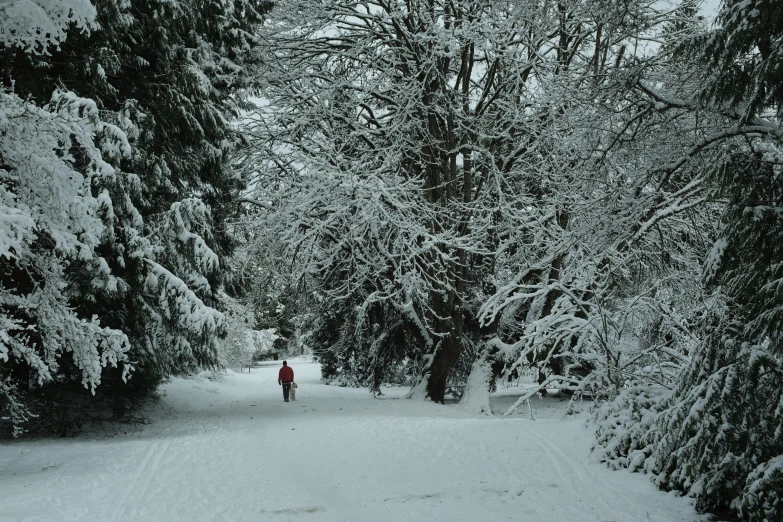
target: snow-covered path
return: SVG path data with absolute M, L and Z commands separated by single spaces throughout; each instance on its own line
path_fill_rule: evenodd
M 154 414 L 156 419 L 141 432 L 101 439 L 89 437 L 15 443 L 0 446 L 0 520 L 198 521 L 468 521 L 501 520 L 529 521 L 672 522 L 701 520 L 684 499 L 658 492 L 644 476 L 611 471 L 589 460 L 590 433 L 584 428 L 584 417 L 563 417 L 562 410 L 541 410 L 538 420 L 470 417 L 455 408 L 408 400 L 373 400 L 366 391 L 320 385 L 318 365 L 297 362 L 298 401 L 284 404 L 276 378 L 277 366 L 257 368 L 250 374 L 230 374 L 219 383 L 203 379 L 175 380 L 166 387 L 166 398 Z

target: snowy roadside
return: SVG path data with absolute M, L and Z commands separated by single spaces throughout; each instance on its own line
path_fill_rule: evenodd
M 86 438 L 28 441 L 0 446 L 0 521 L 109 520 L 303 520 L 324 521 L 477 520 L 690 522 L 704 519 L 695 514 L 688 501 L 657 491 L 646 477 L 608 469 L 590 459 L 591 434 L 585 426 L 585 415 L 565 416 L 566 404 L 555 400 L 533 402 L 537 419 L 470 416 L 454 407 L 391 398 L 406 388 L 390 388 L 386 399 L 373 400 L 367 391 L 321 385 L 318 364 L 295 362 L 299 387 L 297 401 L 284 404 L 276 380 L 277 365 L 264 365 L 244 374 L 231 373 L 216 383 L 206 379 L 175 379 L 165 387 L 165 399 L 153 414 L 154 422 L 139 432 L 103 439 Z M 513 400 L 513 390 L 501 390 L 492 402 Z

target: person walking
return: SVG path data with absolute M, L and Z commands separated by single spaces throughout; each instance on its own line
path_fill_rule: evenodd
M 283 361 L 283 365 L 279 372 L 278 381 L 279 385 L 282 385 L 283 391 L 284 401 L 289 403 L 289 394 L 292 382 L 294 381 L 294 373 L 292 368 L 287 365 L 287 361 Z

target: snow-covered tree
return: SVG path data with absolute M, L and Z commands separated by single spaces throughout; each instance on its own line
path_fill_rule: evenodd
M 97 27 L 96 18 L 96 10 L 93 4 L 88 0 L 5 0 L 0 6 L 0 42 L 5 47 L 17 47 L 28 53 L 41 54 L 49 54 L 52 47 L 56 47 L 66 39 L 66 33 L 70 28 L 88 32 Z
M 703 265 L 703 279 L 715 296 L 697 319 L 701 337 L 674 393 L 652 401 L 623 398 L 608 408 L 599 431 L 599 442 L 607 448 L 604 452 L 611 461 L 649 471 L 658 485 L 694 496 L 700 509 L 714 511 L 736 511 L 744 520 L 765 521 L 783 517 L 783 468 L 780 461 L 783 421 L 781 326 L 780 220 L 782 201 L 780 104 L 783 39 L 783 11 L 778 2 L 750 1 L 725 1 L 714 28 L 676 46 L 679 58 L 694 59 L 693 69 L 701 85 L 687 101 L 660 99 L 664 105 L 690 106 L 711 115 L 720 124 L 700 139 L 690 141 L 689 152 L 669 165 L 680 168 L 693 164 L 697 156 L 709 147 L 722 153 L 709 165 L 700 169 L 714 198 L 726 203 L 717 221 L 717 235 Z
M 94 394 L 107 366 L 117 367 L 123 380 L 127 379 L 130 368 L 127 355 L 129 342 L 125 332 L 102 325 L 98 317 L 80 315 L 71 303 L 76 291 L 68 282 L 71 266 L 78 265 L 94 291 L 116 292 L 119 282 L 97 249 L 107 229 L 100 215 L 114 211 L 107 191 L 94 191 L 93 187 L 114 181 L 117 173 L 105 158 L 119 159 L 131 155 L 127 137 L 119 128 L 103 120 L 95 103 L 67 91 L 56 90 L 47 104 L 40 107 L 23 99 L 12 91 L 4 89 L 0 93 L 0 408 L 7 413 L 15 435 L 21 432 L 21 423 L 32 415 L 24 393 L 31 387 L 44 385 L 59 379 L 62 365 L 73 365 L 78 381 Z M 63 41 L 65 28 L 70 24 L 85 29 L 94 25 L 94 8 L 83 3 L 36 6 L 31 1 L 0 5 L 4 16 L 0 27 L 1 45 L 7 48 L 19 46 L 31 53 L 47 53 L 52 45 Z
M 712 156 L 699 157 L 683 167 L 678 160 L 691 154 L 690 144 L 713 131 L 719 118 L 702 118 L 690 105 L 676 101 L 694 91 L 697 86 L 687 80 L 688 70 L 673 71 L 655 55 L 638 60 L 606 80 L 597 93 L 604 97 L 598 103 L 572 93 L 569 104 L 577 116 L 564 120 L 569 135 L 552 148 L 567 158 L 569 147 L 584 156 L 567 160 L 577 167 L 565 177 L 569 164 L 547 176 L 548 193 L 542 199 L 551 217 L 531 233 L 531 249 L 506 249 L 511 255 L 501 261 L 507 272 L 504 281 L 482 307 L 484 321 L 517 317 L 522 326 L 513 345 L 502 349 L 519 355 L 517 365 L 534 364 L 548 367 L 540 384 L 612 394 L 635 378 L 671 386 L 697 338 L 692 333 L 693 315 L 705 298 L 699 279 L 699 262 L 709 246 L 705 237 L 712 233 L 713 205 L 705 205 L 705 168 Z
M 736 509 L 745 520 L 776 520 L 783 517 L 783 464 L 779 456 L 783 453 L 783 289 L 780 263 L 783 207 L 783 156 L 780 142 L 783 132 L 780 128 L 783 57 L 783 7 L 779 3 L 758 1 L 724 1 L 715 30 L 684 45 L 685 54 L 701 59 L 716 73 L 706 81 L 701 100 L 729 115 L 731 122 L 725 134 L 740 134 L 747 137 L 731 147 L 725 160 L 718 165 L 712 176 L 718 194 L 729 201 L 721 221 L 720 235 L 705 262 L 705 280 L 725 295 L 725 305 L 705 317 L 705 338 L 670 404 L 657 424 L 662 433 L 649 464 L 661 486 L 682 490 L 698 498 L 702 509 Z
M 52 367 L 60 352 L 75 342 L 81 347 L 73 352 L 76 369 L 90 367 L 89 387 L 118 414 L 150 394 L 164 376 L 220 364 L 218 341 L 226 328 L 217 293 L 225 277 L 220 265 L 233 246 L 225 225 L 242 182 L 227 169 L 227 153 L 242 140 L 230 126 L 255 67 L 253 30 L 267 4 L 249 1 L 164 2 L 74 1 L 49 2 L 15 1 L 0 3 L 0 72 L 3 81 L 1 182 L 8 217 L 4 231 L 3 291 L 28 299 L 2 303 L 14 326 L 8 335 L 20 336 L 14 350 L 3 351 L 5 387 L 65 404 L 81 400 L 63 387 L 83 380 L 70 364 Z M 57 348 L 47 348 L 34 332 L 36 313 L 61 339 Z M 35 290 L 40 287 L 63 311 L 44 314 Z M 102 365 L 113 364 L 120 368 L 98 371 L 82 352 L 106 353 Z M 30 359 L 36 352 L 49 364 L 51 376 L 37 380 L 42 371 Z M 47 380 L 60 386 L 59 392 L 43 397 Z M 80 322 L 66 328 L 67 311 Z M 18 248 L 29 243 L 30 259 Z M 76 335 L 77 326 L 92 333 Z M 125 386 L 131 369 L 132 386 Z M 94 390 L 100 373 L 102 386 Z M 28 354 L 22 363 L 22 346 Z
M 249 367 L 255 357 L 265 354 L 273 350 L 277 336 L 274 329 L 265 329 L 261 330 L 255 329 L 255 314 L 252 308 L 227 295 L 220 295 L 226 309 L 227 325 L 227 336 L 219 343 L 219 355 L 221 367 L 238 370 Z
M 488 364 L 525 360 L 527 364 L 553 362 L 563 346 L 585 347 L 591 357 L 628 323 L 616 309 L 620 298 L 632 303 L 635 294 L 603 291 L 607 269 L 620 256 L 624 281 L 641 276 L 630 268 L 666 218 L 699 204 L 699 185 L 677 179 L 657 193 L 648 193 L 652 163 L 636 164 L 634 150 L 614 151 L 639 126 L 652 129 L 666 123 L 666 109 L 639 82 L 644 54 L 637 42 L 660 35 L 681 13 L 661 10 L 651 2 L 633 2 L 621 10 L 602 2 L 511 3 L 483 2 L 469 4 L 380 2 L 360 3 L 299 1 L 280 9 L 264 35 L 267 67 L 263 101 L 246 126 L 254 141 L 243 165 L 257 176 L 248 199 L 268 221 L 258 228 L 277 230 L 301 272 L 328 303 L 344 301 L 346 313 L 336 315 L 331 330 L 349 346 L 379 347 L 393 338 L 405 344 L 392 358 L 413 356 L 420 373 L 414 393 L 442 402 L 454 368 L 468 351 Z M 611 333 L 604 328 L 610 310 L 613 315 Z M 520 323 L 531 322 L 519 340 Z M 672 235 L 666 248 L 679 246 Z

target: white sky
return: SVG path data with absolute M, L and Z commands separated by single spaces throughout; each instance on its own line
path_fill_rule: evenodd
M 711 20 L 715 17 L 719 8 L 721 0 L 704 0 L 702 7 L 702 12 L 704 16 Z

